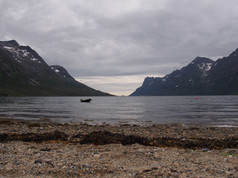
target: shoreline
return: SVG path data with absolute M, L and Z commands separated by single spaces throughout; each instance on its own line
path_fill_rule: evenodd
M 147 121 L 137 122 L 132 123 L 125 121 L 110 123 L 104 121 L 100 122 L 95 122 L 95 120 L 93 119 L 85 119 L 81 121 L 72 121 L 68 122 L 53 120 L 55 119 L 45 118 L 31 119 L 15 118 L 0 116 L 0 122 L 5 122 L 3 121 L 9 122 L 13 121 L 20 122 L 42 123 L 52 123 L 64 125 L 62 124 L 74 125 L 78 125 L 80 124 L 85 125 L 83 124 L 92 125 L 107 125 L 114 126 L 129 125 L 134 126 L 132 125 L 144 127 L 148 127 L 160 125 L 166 125 L 188 126 L 209 127 L 235 128 L 238 128 L 238 125 L 220 124 L 205 124 L 187 123 L 155 123 L 151 121 Z
M 116 176 L 121 177 L 139 177 L 190 176 L 195 177 L 199 175 L 207 177 L 226 176 L 234 177 L 238 176 L 238 127 L 220 127 L 196 125 L 169 124 L 145 126 L 124 124 L 120 125 L 99 124 L 93 125 L 83 123 L 61 124 L 46 119 L 38 122 L 24 120 L 6 119 L 0 118 L 0 175 L 10 177 L 16 176 L 21 177 L 47 176 L 52 177 L 58 176 L 62 177 L 69 176 L 86 176 L 91 177 L 95 176 L 110 177 Z
M 95 131 L 106 131 L 121 134 L 139 136 L 144 136 L 150 138 L 160 137 L 183 138 L 208 138 L 212 139 L 217 138 L 221 139 L 234 137 L 238 137 L 238 126 L 222 125 L 211 125 L 189 124 L 149 124 L 145 125 L 137 124 L 127 124 L 129 123 L 113 124 L 106 123 L 98 124 L 96 123 L 94 124 L 86 122 L 76 122 L 66 123 L 56 122 L 49 119 L 30 120 L 7 118 L 0 118 L 0 127 L 1 125 L 0 133 L 8 133 L 30 133 L 28 132 L 39 133 L 49 132 L 51 131 L 58 130 L 65 133 L 71 135 L 76 134 L 79 132 L 85 135 Z

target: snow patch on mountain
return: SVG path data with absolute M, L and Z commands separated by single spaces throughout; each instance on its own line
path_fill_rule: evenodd
M 54 72 L 59 73 L 60 71 L 54 67 L 51 67 L 52 70 L 54 70 Z
M 199 69 L 203 70 L 205 66 L 205 63 L 201 63 L 203 64 L 198 64 Z
M 210 70 L 213 64 L 211 63 L 207 63 L 207 66 L 205 70 L 208 71 Z
M 36 61 L 39 60 L 34 57 L 32 57 L 31 59 L 32 61 Z M 39 62 L 38 61 L 38 63 L 39 63 Z
M 23 60 L 28 58 L 33 61 L 37 61 L 40 65 L 42 63 L 30 52 L 25 49 L 21 49 L 18 47 L 3 46 L 3 48 L 11 52 L 13 56 L 13 57 L 17 62 L 21 63 L 22 61 Z
M 27 57 L 29 54 L 29 52 L 25 50 L 21 50 L 23 54 L 23 56 Z
M 15 48 L 7 46 L 4 46 L 4 48 L 10 51 L 13 51 Z

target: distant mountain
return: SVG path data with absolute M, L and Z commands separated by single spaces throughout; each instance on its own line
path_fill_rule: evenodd
M 161 78 L 159 77 L 146 77 L 141 87 L 131 94 L 131 96 L 145 96 L 168 95 L 238 95 L 238 49 L 233 52 L 227 57 L 214 61 L 208 58 L 202 57 L 198 57 L 194 59 L 191 63 L 179 70 L 176 70 L 169 74 Z
M 228 57 L 225 57 L 216 61 L 210 71 L 203 83 L 205 89 L 206 88 L 211 93 L 215 95 L 238 95 L 238 49 L 235 50 L 235 51 L 231 53 Z
M 18 44 L 14 39 L 10 41 L 0 41 L 0 96 L 109 96 L 110 94 L 99 91 L 91 88 L 81 83 L 76 81 L 63 67 L 58 65 L 50 66 L 40 57 L 38 53 L 28 46 L 22 46 Z

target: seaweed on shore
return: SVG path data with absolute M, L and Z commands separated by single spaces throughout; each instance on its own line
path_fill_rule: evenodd
M 82 139 L 80 143 L 83 144 L 91 144 L 100 145 L 116 143 L 124 145 L 139 144 L 146 146 L 167 147 L 175 147 L 189 149 L 194 149 L 205 148 L 214 149 L 233 148 L 238 148 L 238 138 L 216 139 L 209 139 L 195 138 L 191 139 L 177 138 L 172 138 L 166 137 L 150 139 L 144 137 L 134 136 L 132 135 L 128 136 L 120 134 L 115 134 L 107 131 L 101 132 L 103 131 L 99 131 L 97 132 L 93 132 L 87 135 Z
M 41 142 L 53 140 L 62 141 L 67 141 L 69 136 L 63 132 L 57 131 L 56 129 L 56 131 L 49 133 L 44 133 L 40 134 L 35 133 L 17 134 L 7 134 L 9 133 L 0 134 L 0 142 L 18 141 L 31 142 Z
M 98 132 L 93 132 L 85 136 L 84 137 L 80 142 L 82 144 L 90 144 L 101 145 L 117 143 L 118 144 L 127 145 L 136 144 L 136 143 L 147 146 L 150 146 L 149 139 L 142 137 L 130 135 L 131 136 L 126 136 L 122 134 L 107 132 L 109 131 L 96 131 Z
M 114 133 L 106 131 L 102 131 L 92 132 L 86 135 L 77 134 L 71 137 L 63 132 L 57 131 L 53 131 L 55 132 L 36 134 L 37 133 L 17 134 L 7 134 L 9 133 L 0 134 L 0 142 L 18 141 L 31 142 L 36 142 L 38 143 L 46 141 L 61 141 L 66 143 L 83 144 L 105 145 L 106 144 L 120 144 L 125 145 L 138 144 L 146 146 L 167 147 L 174 147 L 188 149 L 199 149 L 204 148 L 213 149 L 236 148 L 238 148 L 238 138 L 236 137 L 229 138 L 223 139 L 214 139 L 194 138 L 190 139 L 190 138 L 184 139 L 186 138 L 173 138 L 165 137 L 159 138 L 161 137 L 151 139 L 144 137 L 129 135 L 129 136 L 117 133 Z

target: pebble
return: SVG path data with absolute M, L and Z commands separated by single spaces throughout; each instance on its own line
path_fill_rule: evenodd
M 120 144 L 110 144 L 97 146 L 90 144 L 82 145 L 78 143 L 49 142 L 36 143 L 32 142 L 10 141 L 12 142 L 0 143 L 0 176 L 5 177 L 97 177 L 189 177 L 238 177 L 238 148 L 215 150 L 206 148 L 194 150 L 169 147 L 161 147 L 143 146 L 138 144 L 128 145 L 124 146 Z M 86 124 L 64 125 L 49 123 L 48 126 L 32 127 L 27 127 L 27 123 L 23 122 L 5 126 L 0 124 L 0 133 L 37 133 L 51 132 L 57 130 L 72 136 L 80 133 L 82 135 L 96 131 L 102 131 L 107 130 L 113 133 L 120 133 L 121 129 L 125 135 L 131 134 L 151 138 L 161 136 L 161 137 L 182 138 L 188 139 L 192 137 L 199 138 L 217 138 L 222 139 L 228 137 L 238 137 L 238 129 L 234 127 L 232 131 L 226 128 L 218 128 L 208 129 L 202 126 L 191 127 L 184 125 L 155 125 L 152 127 L 148 127 L 124 125 L 120 126 L 100 125 L 96 125 L 90 126 Z
M 40 144 L 20 142 L 10 142 L 8 143 L 0 143 L 0 147 L 4 145 L 8 148 L 13 148 L 6 154 L 0 153 L 0 155 L 4 160 L 8 160 L 7 164 L 3 162 L 0 165 L 1 169 L 0 174 L 7 177 L 24 177 L 35 176 L 66 177 L 83 176 L 112 177 L 153 177 L 157 176 L 168 177 L 192 177 L 196 176 L 205 177 L 228 177 L 233 174 L 234 178 L 238 176 L 236 169 L 238 162 L 237 149 L 233 149 L 234 151 L 232 157 L 220 154 L 221 150 L 211 150 L 205 153 L 197 151 L 184 152 L 184 150 L 176 148 L 155 149 L 154 147 L 148 147 L 136 144 L 128 146 L 124 146 L 116 144 L 112 144 L 100 146 L 86 145 L 74 145 L 64 144 L 60 145 L 56 143 L 44 143 Z M 37 146 L 36 151 L 46 147 L 46 146 L 55 152 L 44 152 L 39 151 L 37 158 L 34 154 L 34 150 L 29 150 L 29 145 L 33 146 Z M 16 152 L 17 149 L 17 153 L 14 155 L 14 159 L 9 159 L 4 156 L 12 155 L 12 152 Z M 226 149 L 222 152 L 229 153 L 230 149 Z M 189 158 L 186 162 L 184 158 Z M 61 150 L 62 152 L 57 152 L 57 150 Z

